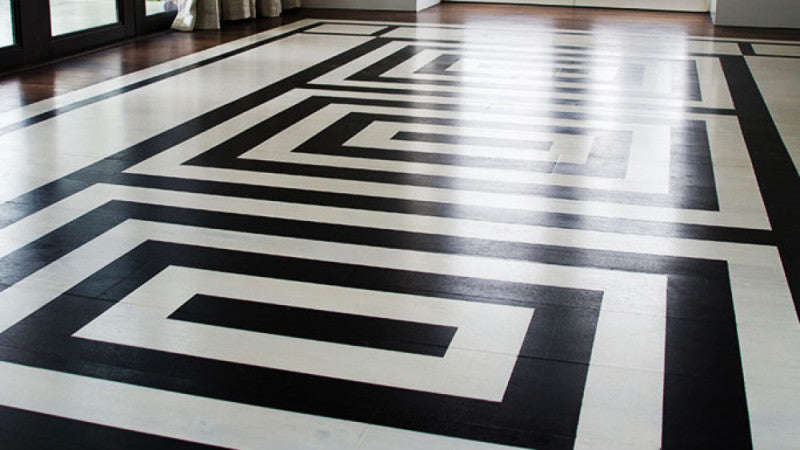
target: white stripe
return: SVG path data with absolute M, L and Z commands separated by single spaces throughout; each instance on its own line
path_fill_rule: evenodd
M 418 442 L 425 448 L 505 448 L 501 446 L 312 415 L 236 403 L 35 368 L 0 361 L 0 399 L 5 405 L 71 419 L 195 442 L 232 448 L 356 448 L 363 442 L 380 441 L 390 448 L 405 448 L 405 442 Z

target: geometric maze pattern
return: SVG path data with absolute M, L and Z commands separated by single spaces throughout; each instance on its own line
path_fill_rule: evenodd
M 201 75 L 219 60 L 241 58 L 287 39 L 300 40 L 326 34 L 355 34 L 353 47 L 219 107 L 2 204 L 0 320 L 1 432 L 19 445 L 57 441 L 93 446 L 109 440 L 141 445 L 456 447 L 506 445 L 534 448 L 749 448 L 791 442 L 796 414 L 777 405 L 798 400 L 798 322 L 790 288 L 797 286 L 796 247 L 786 232 L 797 214 L 780 206 L 798 192 L 798 180 L 763 168 L 787 158 L 785 148 L 770 148 L 774 126 L 757 115 L 763 107 L 736 42 L 687 39 L 682 49 L 645 38 L 631 47 L 594 46 L 591 33 L 550 32 L 542 45 L 498 44 L 514 34 L 451 27 L 306 21 L 187 68 Z M 167 72 L 112 95 L 147 95 L 147 85 L 170 81 Z M 5 131 L 31 133 L 51 119 L 34 115 Z M 73 105 L 75 110 L 108 99 L 101 95 Z

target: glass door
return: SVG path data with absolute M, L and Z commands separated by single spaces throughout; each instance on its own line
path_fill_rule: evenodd
M 176 0 L 145 0 L 146 12 L 146 16 L 151 16 L 164 13 L 172 13 L 176 12 L 178 8 L 178 4 Z
M 168 28 L 176 13 L 178 0 L 0 0 L 0 71 L 16 66 L 38 62 L 73 53 L 154 31 Z
M 174 19 L 179 7 L 179 3 L 184 0 L 143 0 L 143 7 L 137 3 L 137 34 L 145 33 L 168 28 Z
M 119 6 L 115 1 L 103 0 L 50 0 L 51 35 L 55 37 L 90 29 L 119 23 Z
M 50 37 L 48 52 L 49 56 L 58 56 L 79 51 L 129 37 L 135 36 L 135 26 L 134 3 L 130 0 L 47 0 L 49 13 L 49 27 L 47 31 Z
M 23 53 L 19 44 L 18 33 L 18 18 L 17 0 L 0 0 L 0 70 L 23 63 Z

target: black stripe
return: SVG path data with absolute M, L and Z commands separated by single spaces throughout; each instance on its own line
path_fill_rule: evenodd
M 800 48 L 800 42 L 788 43 L 790 42 L 767 41 L 751 41 L 750 44 L 753 45 L 765 45 L 776 46 L 795 47 Z
M 35 449 L 50 450 L 55 448 L 64 449 L 127 449 L 158 448 L 183 449 L 218 448 L 204 445 L 142 433 L 53 416 L 0 405 L 0 438 L 2 438 L 2 447 L 8 449 Z M 57 402 L 55 397 L 52 401 Z
M 763 53 L 757 53 L 754 48 L 752 43 L 740 42 L 739 45 L 743 55 L 746 56 L 771 57 L 775 57 L 793 59 L 800 59 L 800 55 L 784 55 L 765 52 Z M 776 46 L 787 46 L 796 48 L 800 48 L 800 46 L 795 44 L 778 43 L 768 42 L 764 42 L 763 45 Z
M 373 33 L 372 36 L 379 37 L 391 32 L 399 28 L 399 26 L 393 25 L 391 26 L 385 26 L 384 28 Z
M 757 54 L 756 57 L 772 57 L 777 58 L 796 59 L 800 59 L 800 56 L 785 55 L 771 54 Z
M 800 209 L 797 204 L 800 197 L 800 178 L 786 147 L 763 99 L 744 57 L 731 56 L 720 59 L 738 115 L 741 128 L 779 250 L 784 270 L 792 293 L 797 314 L 800 318 L 800 242 L 797 231 L 800 220 Z
M 228 183 L 125 174 L 108 181 L 125 185 L 256 199 L 367 210 L 502 223 L 509 223 L 569 229 L 591 230 L 627 234 L 674 237 L 716 241 L 774 245 L 771 231 L 725 227 L 672 223 L 559 213 L 553 213 L 507 209 L 496 207 L 476 207 L 429 201 L 420 201 L 295 189 L 265 187 Z
M 756 53 L 751 43 L 745 42 L 739 42 L 738 44 L 742 55 L 747 56 L 754 56 L 757 54 Z
M 489 88 L 500 90 L 542 90 L 532 86 L 521 86 L 512 84 L 492 83 L 484 83 L 461 80 L 450 80 L 438 79 L 434 80 L 415 78 L 392 77 L 384 75 L 386 72 L 423 51 L 430 49 L 421 45 L 410 45 L 348 77 L 347 80 L 402 84 L 413 85 L 443 86 Z M 618 94 L 630 97 L 653 98 L 680 98 L 697 101 L 701 101 L 699 82 L 698 78 L 690 78 L 687 83 L 682 85 L 683 89 L 676 92 L 672 95 L 667 95 L 646 90 L 626 90 Z M 576 87 L 546 86 L 546 92 L 577 94 L 593 94 L 593 88 Z M 576 79 L 568 79 L 571 84 L 584 84 L 586 80 Z M 554 54 L 559 57 L 574 56 L 569 54 Z M 449 49 L 450 53 L 456 50 Z M 685 64 L 693 64 L 693 61 Z
M 301 86 L 297 88 L 324 90 L 335 92 L 355 92 L 404 95 L 456 98 L 463 98 L 465 93 L 456 91 L 444 91 L 430 90 L 417 87 L 412 89 L 385 87 L 386 88 L 312 83 Z M 659 107 L 659 111 L 663 111 L 677 113 L 681 112 L 706 115 L 735 116 L 737 112 L 733 109 L 663 105 Z M 583 106 L 596 106 L 611 105 L 602 101 L 551 97 L 536 99 L 537 104 L 552 105 Z M 477 93 L 470 93 L 469 98 L 473 100 L 483 100 L 487 99 L 496 100 L 500 98 L 512 98 L 512 96 L 499 92 L 493 95 Z M 642 104 L 621 102 L 612 105 L 624 111 L 632 111 L 643 108 Z M 554 114 L 558 112 L 549 111 Z
M 128 219 L 179 224 L 196 227 L 220 229 L 322 241 L 341 242 L 349 244 L 449 254 L 456 254 L 540 262 L 544 263 L 649 273 L 667 272 L 684 275 L 710 275 L 698 272 L 694 264 L 685 264 L 686 258 L 661 256 L 656 259 L 651 255 L 613 251 L 593 250 L 555 245 L 531 244 L 459 237 L 445 235 L 400 231 L 236 214 L 215 212 L 120 201 L 111 201 L 40 239 L 0 259 L 0 285 L 11 285 L 98 236 L 107 230 Z
M 718 283 L 712 287 L 707 278 L 676 275 L 668 278 L 668 294 L 665 365 L 662 449 L 712 448 L 741 449 L 752 448 L 748 411 L 743 378 L 738 336 L 729 283 Z M 708 295 L 710 289 L 716 290 L 715 295 Z M 717 267 L 721 271 L 726 271 L 725 267 Z
M 196 295 L 168 317 L 172 319 L 258 332 L 322 341 L 439 357 L 444 356 L 457 329 L 454 327 L 318 310 L 202 295 Z

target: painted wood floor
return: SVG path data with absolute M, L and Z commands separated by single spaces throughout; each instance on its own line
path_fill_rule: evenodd
M 464 26 L 307 19 L 0 114 L 0 435 L 10 448 L 212 446 L 247 448 L 632 448 L 790 448 L 800 441 L 800 325 L 797 312 L 800 293 L 799 162 L 800 43 L 544 29 L 516 30 Z

